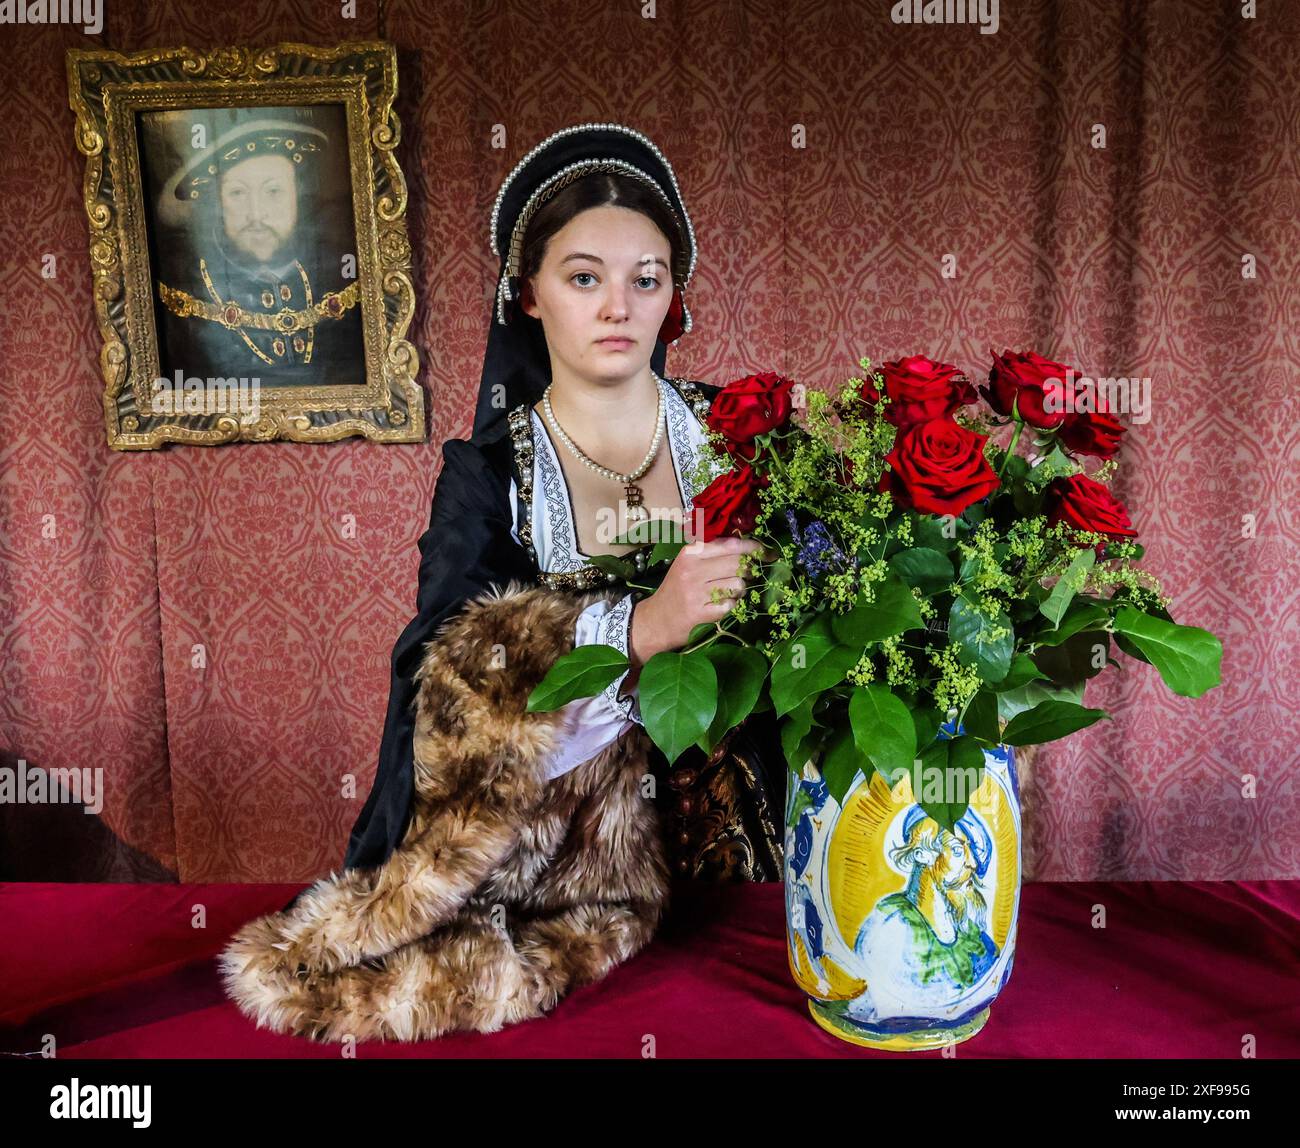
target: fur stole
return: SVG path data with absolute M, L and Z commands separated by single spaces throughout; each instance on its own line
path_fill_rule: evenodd
M 579 595 L 511 581 L 502 592 L 488 589 L 443 623 L 417 670 L 414 807 L 402 844 L 379 866 L 334 872 L 304 891 L 292 908 L 255 919 L 239 930 L 217 958 L 225 990 L 258 1027 L 319 1039 L 428 1039 L 456 1029 L 489 1032 L 546 1013 L 574 986 L 594 982 L 647 945 L 668 905 L 669 874 L 645 731 L 638 724 L 589 761 L 548 783 L 542 768 L 558 732 L 561 713 L 526 713 L 526 698 L 557 658 L 572 649 L 577 615 L 606 592 Z

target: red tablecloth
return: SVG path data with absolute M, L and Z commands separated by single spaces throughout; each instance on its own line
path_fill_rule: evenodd
M 1024 888 L 1014 971 L 983 1032 L 958 1047 L 961 1057 L 1240 1058 L 1244 1035 L 1255 1035 L 1258 1058 L 1300 1057 L 1300 882 L 1031 883 Z M 338 1057 L 338 1047 L 258 1030 L 224 997 L 213 958 L 236 927 L 256 915 L 282 907 L 299 885 L 13 884 L 0 884 L 0 1049 L 34 1051 L 46 1032 L 57 1037 L 59 1058 Z M 873 1052 L 842 1042 L 814 1025 L 787 968 L 782 891 L 778 884 L 677 884 L 673 908 L 652 945 L 598 984 L 574 990 L 550 1015 L 491 1034 L 458 1034 L 419 1044 L 369 1042 L 358 1048 L 363 1057 L 641 1057 L 645 1034 L 654 1034 L 658 1058 L 938 1056 Z M 1094 906 L 1106 909 L 1106 928 L 1094 928 Z

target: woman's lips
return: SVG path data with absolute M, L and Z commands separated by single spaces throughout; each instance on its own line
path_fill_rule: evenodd
M 611 338 L 599 340 L 597 345 L 605 349 L 618 350 L 626 350 L 633 344 L 633 340 L 626 338 Z

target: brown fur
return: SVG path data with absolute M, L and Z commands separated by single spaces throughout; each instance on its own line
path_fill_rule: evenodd
M 304 892 L 292 909 L 263 916 L 240 928 L 218 959 L 225 990 L 259 1027 L 321 1039 L 426 1039 L 457 1030 L 491 1031 L 547 1012 L 574 986 L 597 981 L 649 942 L 668 904 L 669 876 L 658 810 L 646 782 L 650 775 L 648 737 L 638 724 L 589 761 L 547 783 L 542 766 L 555 741 L 559 714 L 525 712 L 527 696 L 558 656 L 572 649 L 577 615 L 603 594 L 576 595 L 512 582 L 498 594 L 489 589 L 446 621 L 429 644 L 416 676 L 415 793 L 411 822 L 399 847 L 381 866 L 332 873 Z

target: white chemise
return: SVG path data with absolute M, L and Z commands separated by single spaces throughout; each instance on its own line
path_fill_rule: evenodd
M 551 572 L 575 571 L 585 566 L 587 557 L 578 550 L 571 497 L 556 448 L 540 414 L 529 408 L 533 439 L 532 538 L 540 570 Z M 574 699 L 561 709 L 561 735 L 547 764 L 548 781 L 562 775 L 596 755 L 636 723 L 641 723 L 637 688 L 627 698 L 619 695 L 627 670 L 596 697 Z M 664 440 L 671 457 L 687 522 L 693 509 L 692 477 L 708 432 L 674 385 L 663 383 L 667 432 Z M 577 618 L 574 645 L 607 644 L 628 655 L 634 593 L 630 592 L 617 600 L 595 602 Z M 509 494 L 512 511 L 512 536 L 519 542 L 517 488 L 512 476 Z

